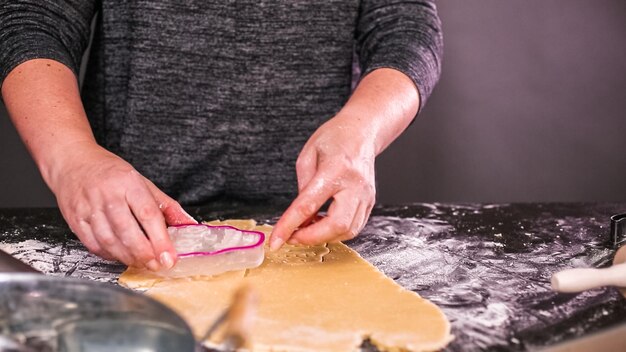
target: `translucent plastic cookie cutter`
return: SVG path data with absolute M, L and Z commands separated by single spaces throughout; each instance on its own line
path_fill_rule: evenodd
M 180 225 L 168 227 L 168 233 L 178 255 L 178 262 L 174 267 L 168 270 L 162 270 L 158 272 L 161 276 L 176 277 L 210 276 L 220 274 L 228 271 L 241 270 L 259 266 L 264 261 L 264 246 L 265 236 L 262 232 L 245 230 L 241 230 L 231 226 L 215 226 L 203 224 L 192 224 L 188 225 Z

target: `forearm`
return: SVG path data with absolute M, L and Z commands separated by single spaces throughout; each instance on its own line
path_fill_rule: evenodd
M 72 145 L 85 144 L 96 144 L 81 101 L 76 75 L 64 65 L 52 60 L 42 59 L 36 59 L 25 62 L 13 69 L 2 85 L 2 95 L 10 117 L 17 130 L 40 170 L 45 181 L 50 187 L 63 164 L 64 158 L 71 158 L 67 151 L 76 150 Z
M 363 78 L 348 101 L 335 118 L 346 122 L 353 126 L 357 126 L 366 139 L 373 142 L 373 151 L 377 156 L 398 137 L 408 126 L 416 115 L 420 104 L 420 100 L 417 88 L 411 79 L 404 74 L 394 69 L 382 68 L 374 71 Z
M 59 207 L 70 228 L 92 252 L 109 259 L 117 259 L 127 264 L 156 270 L 173 267 L 176 254 L 166 230 L 166 223 L 179 224 L 196 222 L 178 204 L 141 175 L 127 162 L 97 145 L 82 106 L 77 81 L 74 72 L 62 64 L 51 60 L 36 59 L 26 62 L 16 67 L 7 77 L 2 86 L 2 95 L 12 120 L 39 168 L 45 181 L 56 195 Z

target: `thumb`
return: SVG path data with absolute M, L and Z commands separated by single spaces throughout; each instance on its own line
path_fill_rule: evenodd
M 163 213 L 165 220 L 168 225 L 197 224 L 198 222 L 190 215 L 186 212 L 178 202 L 163 192 L 158 188 L 149 180 L 144 178 L 145 181 L 150 191 L 157 202 L 162 213 Z

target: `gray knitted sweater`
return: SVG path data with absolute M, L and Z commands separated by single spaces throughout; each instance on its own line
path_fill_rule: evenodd
M 34 57 L 58 60 L 76 72 L 89 41 L 91 20 L 97 16 L 92 50 L 82 91 L 85 108 L 98 142 L 127 161 L 167 193 L 186 204 L 198 204 L 222 197 L 269 199 L 293 196 L 296 192 L 295 159 L 310 135 L 341 108 L 350 95 L 354 61 L 364 75 L 379 67 L 395 68 L 407 74 L 417 85 L 423 104 L 439 77 L 442 40 L 439 21 L 433 1 L 363 0 L 179 0 L 0 0 L 0 84 L 15 66 Z

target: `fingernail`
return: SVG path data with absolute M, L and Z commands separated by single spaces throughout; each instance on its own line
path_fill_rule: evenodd
M 172 256 L 169 252 L 162 252 L 160 256 L 160 261 L 164 269 L 171 269 L 174 265 L 174 260 Z
M 153 259 L 146 263 L 146 267 L 150 270 L 153 271 L 157 271 L 160 269 L 160 265 L 158 263 L 155 259 Z
M 274 237 L 271 239 L 270 246 L 270 250 L 272 251 L 276 251 L 281 248 L 281 247 L 284 243 L 283 239 L 279 237 Z

